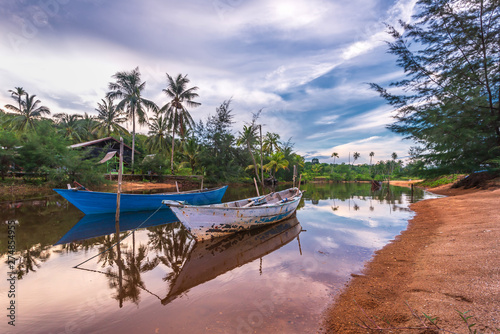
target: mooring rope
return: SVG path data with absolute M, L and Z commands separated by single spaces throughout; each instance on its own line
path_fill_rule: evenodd
M 143 290 L 156 297 L 160 300 L 162 300 L 162 298 L 156 294 L 150 291 L 146 288 L 145 287 L 138 284 L 129 279 L 125 278 L 122 277 L 122 280 L 133 283 L 133 284 L 137 286 Z M 79 268 L 73 267 L 80 270 L 81 270 L 98 273 L 108 276 L 110 276 L 119 279 L 116 274 L 112 273 L 108 273 L 97 270 L 90 269 L 84 268 Z

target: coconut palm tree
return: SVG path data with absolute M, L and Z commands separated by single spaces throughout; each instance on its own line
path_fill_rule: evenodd
M 151 154 L 156 152 L 163 153 L 168 151 L 168 143 L 167 139 L 168 127 L 168 121 L 159 111 L 156 112 L 154 117 L 150 118 L 149 127 L 148 137 L 146 140 L 146 144 L 148 149 Z
M 90 115 L 86 112 L 85 112 L 81 119 L 78 121 L 80 125 L 81 131 L 81 136 L 82 140 L 87 141 L 97 139 L 98 134 L 97 131 L 97 125 L 99 124 L 95 117 Z
M 162 90 L 170 100 L 166 105 L 161 108 L 162 111 L 166 111 L 170 126 L 172 130 L 171 164 L 171 172 L 174 173 L 174 159 L 175 133 L 178 132 L 182 138 L 184 138 L 185 130 L 193 126 L 194 122 L 186 107 L 196 107 L 202 104 L 193 100 L 199 96 L 196 92 L 198 89 L 197 85 L 187 89 L 187 86 L 190 81 L 187 77 L 187 75 L 183 76 L 179 74 L 174 78 L 167 73 L 166 72 L 168 83 L 167 88 Z
M 5 105 L 5 108 L 15 112 L 15 116 L 11 120 L 11 124 L 14 130 L 23 131 L 28 130 L 34 130 L 36 126 L 37 121 L 43 118 L 43 115 L 50 115 L 50 108 L 43 106 L 38 106 L 42 102 L 39 100 L 35 100 L 36 95 L 30 95 L 26 93 L 24 96 L 25 97 L 24 101 L 21 101 L 19 107 L 14 106 L 9 104 Z
M 200 155 L 200 146 L 197 142 L 196 138 L 195 137 L 191 137 L 186 141 L 184 142 L 182 156 L 186 159 L 190 166 L 192 173 L 193 174 Z
M 98 103 L 98 107 L 94 110 L 98 111 L 96 129 L 99 136 L 104 136 L 109 137 L 112 133 L 116 132 L 121 135 L 128 132 L 125 128 L 121 126 L 127 119 L 124 115 L 122 111 L 118 110 L 112 99 L 106 97 L 105 99 L 101 99 L 101 103 Z
M 22 108 L 22 97 L 28 93 L 22 88 L 24 87 L 16 87 L 14 88 L 16 89 L 7 91 L 10 92 L 13 99 L 14 98 L 18 103 L 18 107 L 20 111 Z
M 392 159 L 391 164 L 391 175 L 395 168 L 396 162 L 396 161 L 398 157 L 397 153 L 395 152 L 394 151 L 391 155 Z
M 280 145 L 281 144 L 279 140 L 280 138 L 279 134 L 267 132 L 265 138 L 264 136 L 263 145 L 263 149 L 267 154 L 271 154 L 275 151 L 279 151 L 281 150 Z
M 355 161 L 360 157 L 360 153 L 356 152 L 353 153 L 353 157 L 354 161 L 353 159 L 353 165 Z
M 0 128 L 4 130 L 6 130 L 6 128 L 5 124 L 8 123 L 8 117 L 6 113 L 3 109 L 0 108 Z
M 274 179 L 276 172 L 280 169 L 285 169 L 289 166 L 289 161 L 285 159 L 285 156 L 283 152 L 279 151 L 274 153 L 269 156 L 270 162 L 263 166 L 266 171 L 271 171 L 271 175 Z
M 314 174 L 319 174 L 321 171 L 323 167 L 321 164 L 315 164 L 311 167 L 311 171 L 312 170 Z
M 372 163 L 372 159 L 375 154 L 373 151 L 369 153 L 370 159 L 370 166 Z
M 76 143 L 81 141 L 81 131 L 82 133 L 81 123 L 77 122 L 82 118 L 82 115 L 76 114 L 71 114 L 71 115 L 64 113 L 60 113 L 52 115 L 57 121 L 57 125 L 59 132 L 61 132 L 64 137 L 69 139 L 71 142 Z
M 253 147 L 257 142 L 257 128 L 253 123 L 249 126 L 245 125 L 243 127 L 243 131 L 239 132 L 239 137 L 237 140 L 237 145 L 240 146 L 245 145 L 251 156 L 253 162 L 253 166 L 257 180 L 260 184 L 261 182 L 259 175 L 258 167 L 253 152 Z
M 120 100 L 116 108 L 118 111 L 122 111 L 126 113 L 128 118 L 132 120 L 133 129 L 132 134 L 132 170 L 134 165 L 135 139 L 135 135 L 136 117 L 139 124 L 147 124 L 146 109 L 150 109 L 156 111 L 158 108 L 155 103 L 142 97 L 141 94 L 145 88 L 146 82 L 141 82 L 139 68 L 137 67 L 129 72 L 124 71 L 115 73 L 112 77 L 117 81 L 115 82 L 110 82 L 108 86 L 110 92 L 106 95 L 111 99 L 118 99 Z
M 339 158 L 339 156 L 337 152 L 333 152 L 331 156 L 332 157 L 334 158 L 334 165 L 335 163 L 335 159 L 338 158 Z

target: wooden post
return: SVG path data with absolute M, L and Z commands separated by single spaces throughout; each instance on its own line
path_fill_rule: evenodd
M 179 193 L 179 189 L 177 181 L 175 181 L 176 187 L 177 192 Z
M 295 187 L 296 178 L 297 174 L 297 165 L 294 165 L 293 168 L 293 186 L 291 187 Z
M 202 175 L 201 186 L 200 190 L 203 190 L 203 184 L 204 178 Z
M 119 233 L 119 223 L 120 207 L 121 187 L 122 180 L 123 166 L 123 154 L 124 146 L 123 139 L 124 138 L 120 137 L 120 153 L 119 162 L 120 160 L 119 167 L 118 175 L 117 196 L 117 202 L 116 206 L 115 225 L 116 229 Z
M 300 190 L 301 180 L 302 174 L 300 174 L 299 180 L 297 188 Z
M 302 256 L 302 253 L 300 239 L 300 232 L 298 236 L 297 234 L 297 237 L 299 248 L 300 255 Z
M 261 169 L 261 184 L 263 188 L 263 192 L 264 190 L 264 186 L 263 169 L 263 155 L 262 138 L 262 125 L 259 125 L 260 133 L 260 151 Z
M 259 191 L 259 190 L 256 179 L 255 178 L 254 176 L 253 180 L 254 178 L 254 183 L 256 188 L 257 194 L 257 196 L 260 196 Z

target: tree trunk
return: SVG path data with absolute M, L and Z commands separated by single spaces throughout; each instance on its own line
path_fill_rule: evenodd
M 254 166 L 254 168 L 257 179 L 257 180 L 260 184 L 261 182 L 259 175 L 259 172 L 256 163 L 256 161 L 251 149 L 250 143 L 247 140 L 247 149 L 248 149 L 252 159 Z
M 132 149 L 132 153 L 131 157 L 132 161 L 131 163 L 132 169 L 132 174 L 134 171 L 134 162 L 135 144 L 135 109 L 131 112 L 133 112 L 132 117 L 133 115 L 133 134 Z
M 175 135 L 175 125 L 173 126 L 172 135 L 172 141 L 171 158 L 171 173 L 173 176 L 174 172 L 174 153 Z
M 264 184 L 263 167 L 263 153 L 262 136 L 262 127 L 263 126 L 259 125 L 260 133 L 260 151 L 261 169 L 261 183 L 263 190 L 264 188 Z

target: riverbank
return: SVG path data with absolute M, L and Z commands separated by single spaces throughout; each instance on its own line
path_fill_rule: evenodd
M 429 323 L 423 324 L 424 313 L 432 317 L 438 317 L 437 326 L 455 333 L 469 333 L 468 329 L 458 312 L 468 312 L 466 316 L 471 315 L 470 324 L 477 323 L 473 328 L 482 333 L 497 333 L 496 328 L 500 328 L 500 221 L 500 189 L 498 180 L 489 184 L 486 189 L 453 189 L 450 184 L 428 190 L 449 197 L 420 201 L 410 206 L 416 215 L 409 223 L 408 228 L 392 242 L 376 253 L 372 261 L 366 265 L 362 275 L 355 275 L 348 284 L 346 289 L 326 312 L 323 328 L 327 333 L 372 333 L 376 331 L 364 328 L 378 329 L 382 328 L 391 333 L 438 333 L 437 328 Z M 404 328 L 422 328 L 410 331 Z
M 41 198 L 50 195 L 57 195 L 51 188 L 45 184 L 39 185 L 28 184 L 18 180 L 18 182 L 13 182 L 0 184 L 0 202 L 29 200 Z M 160 183 L 150 182 L 132 182 L 128 181 L 122 183 L 122 192 L 132 192 L 154 190 L 163 190 L 166 192 L 175 192 L 178 186 L 180 191 L 194 189 L 200 186 L 196 183 L 187 181 L 178 181 L 177 187 L 174 180 Z M 92 191 L 117 192 L 117 181 L 105 184 L 95 188 L 91 187 Z

